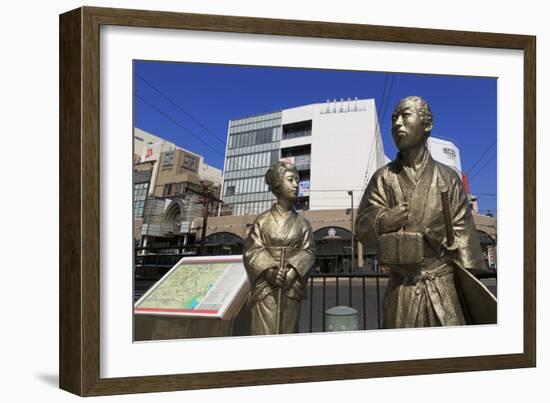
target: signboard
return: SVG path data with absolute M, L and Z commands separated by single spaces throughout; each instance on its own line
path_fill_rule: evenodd
M 183 157 L 183 161 L 182 166 L 187 169 L 194 171 L 198 171 L 198 163 L 199 159 L 195 156 L 190 154 L 185 153 Z
M 180 223 L 180 226 L 179 230 L 181 234 L 189 233 L 191 230 L 191 221 L 184 221 Z
M 158 142 L 146 144 L 142 147 L 141 161 L 157 161 L 159 158 L 161 153 L 176 149 L 173 144 L 166 141 L 158 141 Z
M 428 148 L 433 159 L 450 167 L 454 169 L 460 176 L 461 172 L 461 168 L 460 153 L 458 148 L 452 141 L 430 136 L 427 143 L 428 144 Z
M 213 256 L 211 257 L 184 257 L 146 293 L 135 304 L 133 313 L 144 315 L 171 315 L 191 317 L 207 317 L 224 319 L 241 306 L 249 290 L 249 284 L 242 260 L 242 256 Z
M 309 180 L 299 181 L 299 197 L 302 197 L 309 196 L 310 192 L 310 182 Z

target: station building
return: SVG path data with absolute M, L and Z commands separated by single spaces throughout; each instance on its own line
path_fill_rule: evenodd
M 284 159 L 294 163 L 299 173 L 299 183 L 300 189 L 296 207 L 312 224 L 317 247 L 316 272 L 351 271 L 352 212 L 358 207 L 361 195 L 372 174 L 389 160 L 384 153 L 374 99 L 351 99 L 322 103 L 310 104 L 268 113 L 244 117 L 229 121 L 223 180 L 222 197 L 226 210 L 220 216 L 208 219 L 206 243 L 211 254 L 218 254 L 223 244 L 227 250 L 242 251 L 242 242 L 257 214 L 269 209 L 276 199 L 263 180 L 266 171 L 274 162 Z M 358 266 L 374 269 L 376 264 L 373 252 L 363 250 L 362 244 L 355 242 Z M 200 218 L 194 225 L 201 226 Z

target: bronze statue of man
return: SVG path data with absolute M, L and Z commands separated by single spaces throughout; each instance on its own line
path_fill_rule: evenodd
M 358 210 L 355 228 L 360 241 L 375 248 L 381 264 L 389 269 L 389 278 L 385 295 L 385 310 L 384 327 L 392 328 L 464 325 L 470 322 L 470 313 L 464 301 L 464 294 L 455 279 L 457 270 L 483 270 L 485 265 L 467 196 L 460 178 L 452 168 L 433 160 L 427 147 L 427 141 L 432 129 L 433 118 L 429 105 L 421 97 L 413 96 L 401 99 L 392 116 L 392 138 L 399 151 L 397 158 L 374 173 L 363 196 Z M 494 311 L 496 316 L 496 300 L 494 300 Z
M 297 331 L 300 303 L 305 297 L 307 275 L 315 260 L 313 231 L 307 220 L 295 211 L 293 206 L 298 196 L 298 173 L 294 165 L 281 161 L 274 164 L 265 175 L 265 181 L 278 200 L 271 208 L 257 217 L 244 243 L 243 260 L 251 286 L 249 301 L 252 319 L 251 330 L 252 335 L 292 333 Z

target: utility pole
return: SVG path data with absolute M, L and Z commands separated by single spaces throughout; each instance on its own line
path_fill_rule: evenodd
M 205 255 L 205 240 L 208 221 L 208 218 L 210 207 L 212 196 L 212 189 L 209 185 L 203 193 L 203 223 L 201 232 L 200 255 Z
M 208 181 L 201 181 L 202 188 L 201 192 L 186 186 L 185 192 L 189 192 L 193 193 L 202 197 L 203 211 L 203 220 L 201 228 L 201 239 L 198 252 L 203 256 L 205 252 L 205 243 L 206 233 L 208 222 L 208 218 L 211 206 L 213 202 L 222 203 L 224 202 L 217 197 L 214 196 L 216 186 L 215 188 L 214 184 Z M 199 202 L 195 204 L 202 204 Z
M 354 272 L 355 262 L 354 233 L 354 207 L 353 194 L 353 190 L 349 190 L 347 194 L 351 196 L 351 268 L 350 272 Z

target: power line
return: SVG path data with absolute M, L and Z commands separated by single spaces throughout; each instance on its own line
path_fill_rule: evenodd
M 149 106 L 170 121 L 187 132 L 192 136 L 211 149 L 217 153 L 225 157 L 224 153 L 221 152 L 213 147 L 191 131 L 189 129 L 182 125 L 170 116 L 136 93 L 134 95 L 143 102 Z
M 385 96 L 386 90 L 389 74 L 387 73 L 385 73 L 385 78 L 383 90 L 381 97 L 380 112 L 382 113 L 385 100 Z
M 484 152 L 473 165 L 466 173 L 468 175 L 472 170 L 483 158 L 496 143 L 497 140 L 495 139 L 494 141 Z
M 226 142 L 218 137 L 216 134 L 207 127 L 200 123 L 200 122 L 187 112 L 174 101 L 167 96 L 160 90 L 142 76 L 135 71 L 135 75 L 139 78 L 151 88 L 159 94 L 170 103 L 177 108 L 183 113 L 200 126 L 211 134 L 220 142 L 226 147 Z M 158 112 L 188 132 L 194 136 L 192 137 L 199 138 L 193 134 L 190 130 L 184 127 L 155 107 L 150 103 L 141 97 L 137 93 L 136 96 L 146 103 Z M 225 153 L 221 154 L 218 150 L 213 150 L 224 156 L 224 161 L 228 158 Z M 212 150 L 213 148 L 200 139 L 199 140 L 204 144 L 208 145 Z M 240 164 L 235 162 L 238 167 L 240 167 Z
M 369 171 L 373 154 L 375 154 L 374 150 L 375 148 L 375 140 L 377 140 L 377 137 L 376 132 L 373 136 L 373 139 L 371 144 L 371 148 L 369 153 L 369 157 L 367 161 L 367 163 L 365 175 L 362 188 L 361 191 L 361 195 L 367 187 L 367 183 Z M 376 142 L 376 148 L 378 148 L 378 142 Z
M 391 80 L 387 96 L 387 100 L 384 110 L 382 118 L 382 126 L 383 126 L 385 119 L 385 117 L 389 102 L 391 95 L 392 90 L 396 76 L 397 75 L 393 74 L 391 76 Z
M 476 171 L 471 177 L 469 177 L 468 181 L 470 182 L 484 169 L 486 165 L 494 159 L 497 155 L 496 152 L 492 157 L 487 160 L 483 166 Z
M 367 162 L 363 184 L 360 195 L 363 193 L 367 186 L 367 182 L 372 156 L 374 152 L 374 148 L 375 140 L 379 140 L 378 139 L 375 132 L 372 142 Z M 384 116 L 385 114 L 384 104 L 387 106 L 391 92 L 391 88 L 393 85 L 393 80 L 391 80 L 390 88 L 386 98 L 386 91 L 388 80 L 390 76 L 389 73 L 386 73 L 383 90 L 381 98 L 380 112 L 384 111 Z M 378 120 L 379 125 L 378 126 L 381 132 L 383 121 Z M 376 149 L 378 149 L 378 143 L 376 143 Z
M 151 83 L 142 76 L 135 71 L 135 75 L 139 78 L 146 84 L 170 103 L 192 120 L 198 125 L 208 132 L 213 136 L 221 143 L 225 146 L 226 141 L 217 136 L 214 132 L 200 122 L 186 111 L 174 101 L 157 88 Z

